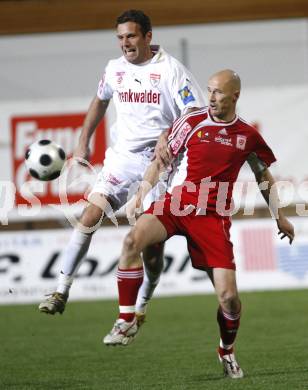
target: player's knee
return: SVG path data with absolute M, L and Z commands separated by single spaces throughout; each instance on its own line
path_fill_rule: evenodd
M 229 312 L 237 312 L 240 310 L 241 304 L 238 295 L 236 291 L 231 291 L 225 290 L 220 293 L 218 298 L 219 302 L 223 309 Z
M 129 232 L 131 233 L 128 233 L 124 240 L 124 246 L 123 244 L 124 253 L 126 253 L 132 255 L 138 255 L 138 244 L 136 236 L 133 232 Z
M 82 226 L 91 227 L 95 227 L 100 221 L 102 217 L 103 212 L 102 211 L 98 206 L 91 204 L 89 204 L 85 209 L 81 217 L 79 222 Z

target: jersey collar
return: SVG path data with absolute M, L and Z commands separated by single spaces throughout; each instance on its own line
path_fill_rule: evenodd
M 151 45 L 151 49 L 154 55 L 151 60 L 151 63 L 155 63 L 159 62 L 164 55 L 165 53 L 164 49 L 159 45 Z
M 123 62 L 124 63 L 130 66 L 142 66 L 151 63 L 156 63 L 160 61 L 165 52 L 163 48 L 159 45 L 151 45 L 150 47 L 153 54 L 154 54 L 152 58 L 145 62 L 141 64 L 133 64 L 128 61 L 127 60 L 124 56 L 124 54 L 121 58 Z
M 221 122 L 215 121 L 210 112 L 209 107 L 208 109 L 208 115 L 211 121 L 217 125 L 225 126 L 227 125 L 231 125 L 237 122 L 238 118 L 238 115 L 236 114 L 234 119 L 232 121 L 226 122 Z

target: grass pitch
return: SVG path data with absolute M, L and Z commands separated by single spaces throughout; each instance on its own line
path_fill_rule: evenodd
M 243 313 L 241 328 L 238 337 L 236 353 L 245 375 L 240 381 L 222 377 L 222 369 L 217 359 L 216 350 L 218 339 L 218 328 L 216 322 L 216 299 L 214 295 L 154 299 L 149 309 L 147 321 L 133 344 L 127 347 L 105 347 L 100 340 L 111 328 L 117 314 L 117 305 L 115 301 L 69 303 L 63 316 L 48 316 L 38 312 L 36 305 L 0 307 L 0 389 L 91 389 L 114 390 L 165 390 L 230 389 L 283 390 L 308 389 L 308 327 L 307 290 L 276 292 L 242 293 Z

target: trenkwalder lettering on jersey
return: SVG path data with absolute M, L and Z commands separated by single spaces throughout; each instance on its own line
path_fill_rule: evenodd
M 118 92 L 118 97 L 120 102 L 127 102 L 134 103 L 132 102 L 140 103 L 144 103 L 148 104 L 149 103 L 160 104 L 160 93 L 153 92 L 152 90 L 149 91 L 145 90 L 142 92 L 134 92 L 133 90 L 129 89 L 128 91 L 124 92 Z

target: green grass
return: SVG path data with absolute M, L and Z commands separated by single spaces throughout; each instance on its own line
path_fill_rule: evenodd
M 117 304 L 113 301 L 70 303 L 63 316 L 49 316 L 39 313 L 34 305 L 0 307 L 0 389 L 76 389 L 131 390 L 163 389 L 182 390 L 209 389 L 250 389 L 281 390 L 308 389 L 308 318 L 307 299 L 308 291 L 294 291 L 251 293 L 242 293 L 243 315 L 237 345 L 237 357 L 245 373 L 245 379 L 234 381 L 223 377 L 216 355 L 218 332 L 216 321 L 216 299 L 214 295 L 154 299 L 149 309 L 147 321 L 134 343 L 127 347 L 105 347 L 100 340 L 110 329 L 117 315 Z

